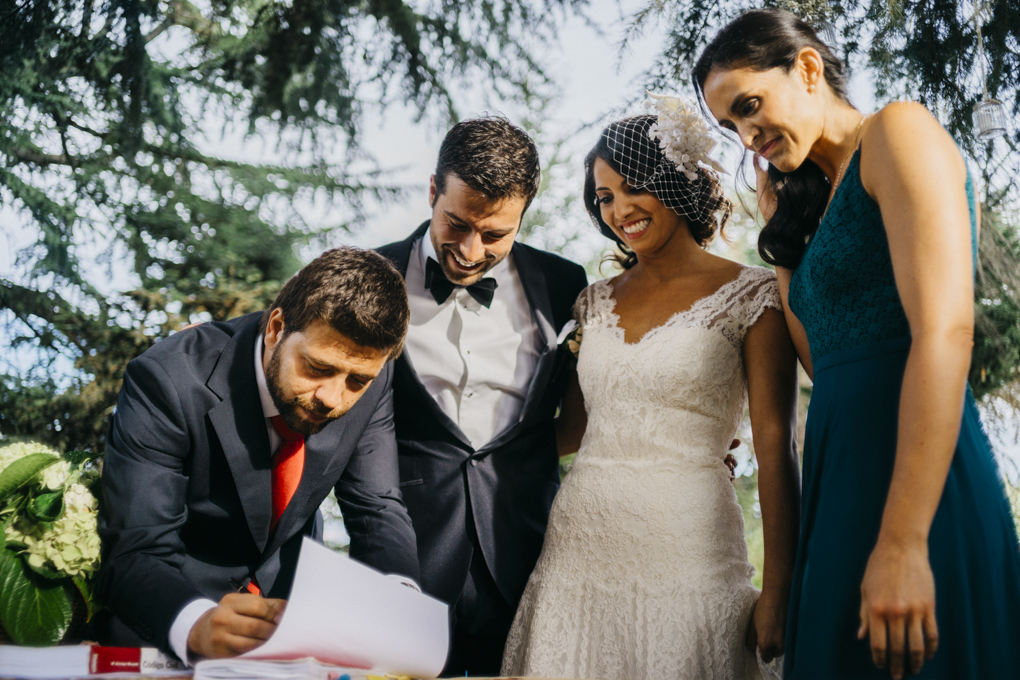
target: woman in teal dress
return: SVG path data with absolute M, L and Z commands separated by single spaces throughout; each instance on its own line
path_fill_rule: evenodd
M 706 48 L 694 69 L 694 80 L 713 116 L 770 167 L 759 175 L 759 204 L 768 220 L 758 242 L 763 257 L 777 266 L 787 320 L 803 365 L 814 380 L 804 454 L 802 522 L 786 632 L 785 677 L 799 679 L 918 677 L 951 679 L 1020 678 L 1020 548 L 998 469 L 966 381 L 972 348 L 977 205 L 964 159 L 948 134 L 920 104 L 896 103 L 865 117 L 848 102 L 843 65 L 804 22 L 781 10 L 754 10 L 732 21 Z

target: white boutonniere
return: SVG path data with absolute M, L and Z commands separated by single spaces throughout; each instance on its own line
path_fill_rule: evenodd
M 572 319 L 564 325 L 557 338 L 557 345 L 565 345 L 566 347 L 576 359 L 579 356 L 580 346 L 582 338 L 583 329 L 576 320 Z

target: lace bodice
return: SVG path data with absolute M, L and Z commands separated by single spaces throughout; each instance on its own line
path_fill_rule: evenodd
M 586 437 L 597 437 L 602 443 L 620 441 L 618 452 L 624 459 L 658 454 L 660 447 L 674 451 L 679 443 L 698 451 L 726 452 L 741 417 L 746 397 L 742 349 L 745 334 L 767 307 L 782 308 L 773 272 L 763 268 L 748 267 L 734 280 L 647 333 L 638 343 L 624 343 L 624 330 L 619 327 L 610 280 L 599 281 L 583 291 L 575 306 L 575 317 L 584 331 L 578 372 L 589 420 Z M 635 449 L 627 444 L 639 440 L 655 445 L 655 449 Z
M 668 678 L 691 680 L 760 678 L 758 663 L 742 642 L 757 593 L 751 585 L 741 511 L 724 460 L 745 405 L 746 387 L 742 347 L 747 332 L 766 308 L 781 308 L 774 274 L 762 268 L 744 268 L 737 278 L 630 345 L 618 323 L 611 281 L 599 281 L 583 291 L 574 309 L 583 333 L 577 370 L 589 421 L 578 455 L 553 503 L 543 551 L 527 587 L 506 647 L 503 675 L 642 680 Z
M 789 295 L 791 309 L 805 328 L 813 362 L 833 352 L 908 335 L 910 331 L 895 282 L 888 241 L 878 204 L 866 192 L 860 180 L 860 152 L 858 148 L 847 167 L 845 176 L 791 281 Z M 966 187 L 971 214 L 972 240 L 975 234 L 973 185 L 969 174 Z

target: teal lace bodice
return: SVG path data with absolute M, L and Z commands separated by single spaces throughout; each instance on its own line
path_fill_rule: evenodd
M 896 286 L 886 233 L 878 204 L 867 194 L 860 180 L 860 148 L 851 159 L 844 178 L 791 281 L 789 295 L 789 306 L 806 329 L 813 362 L 833 352 L 907 335 L 911 333 Z M 969 173 L 966 187 L 971 217 L 972 253 L 976 233 L 974 195 Z

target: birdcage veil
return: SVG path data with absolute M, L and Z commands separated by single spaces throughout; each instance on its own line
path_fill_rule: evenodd
M 705 120 L 694 107 L 682 99 L 652 95 L 653 99 L 644 105 L 651 113 L 629 117 L 611 124 L 602 131 L 602 143 L 611 155 L 611 160 L 632 188 L 650 192 L 671 210 L 695 223 L 704 224 L 713 222 L 713 214 L 720 206 L 713 187 L 719 182 L 714 170 L 723 171 L 722 167 L 708 155 L 716 143 Z

